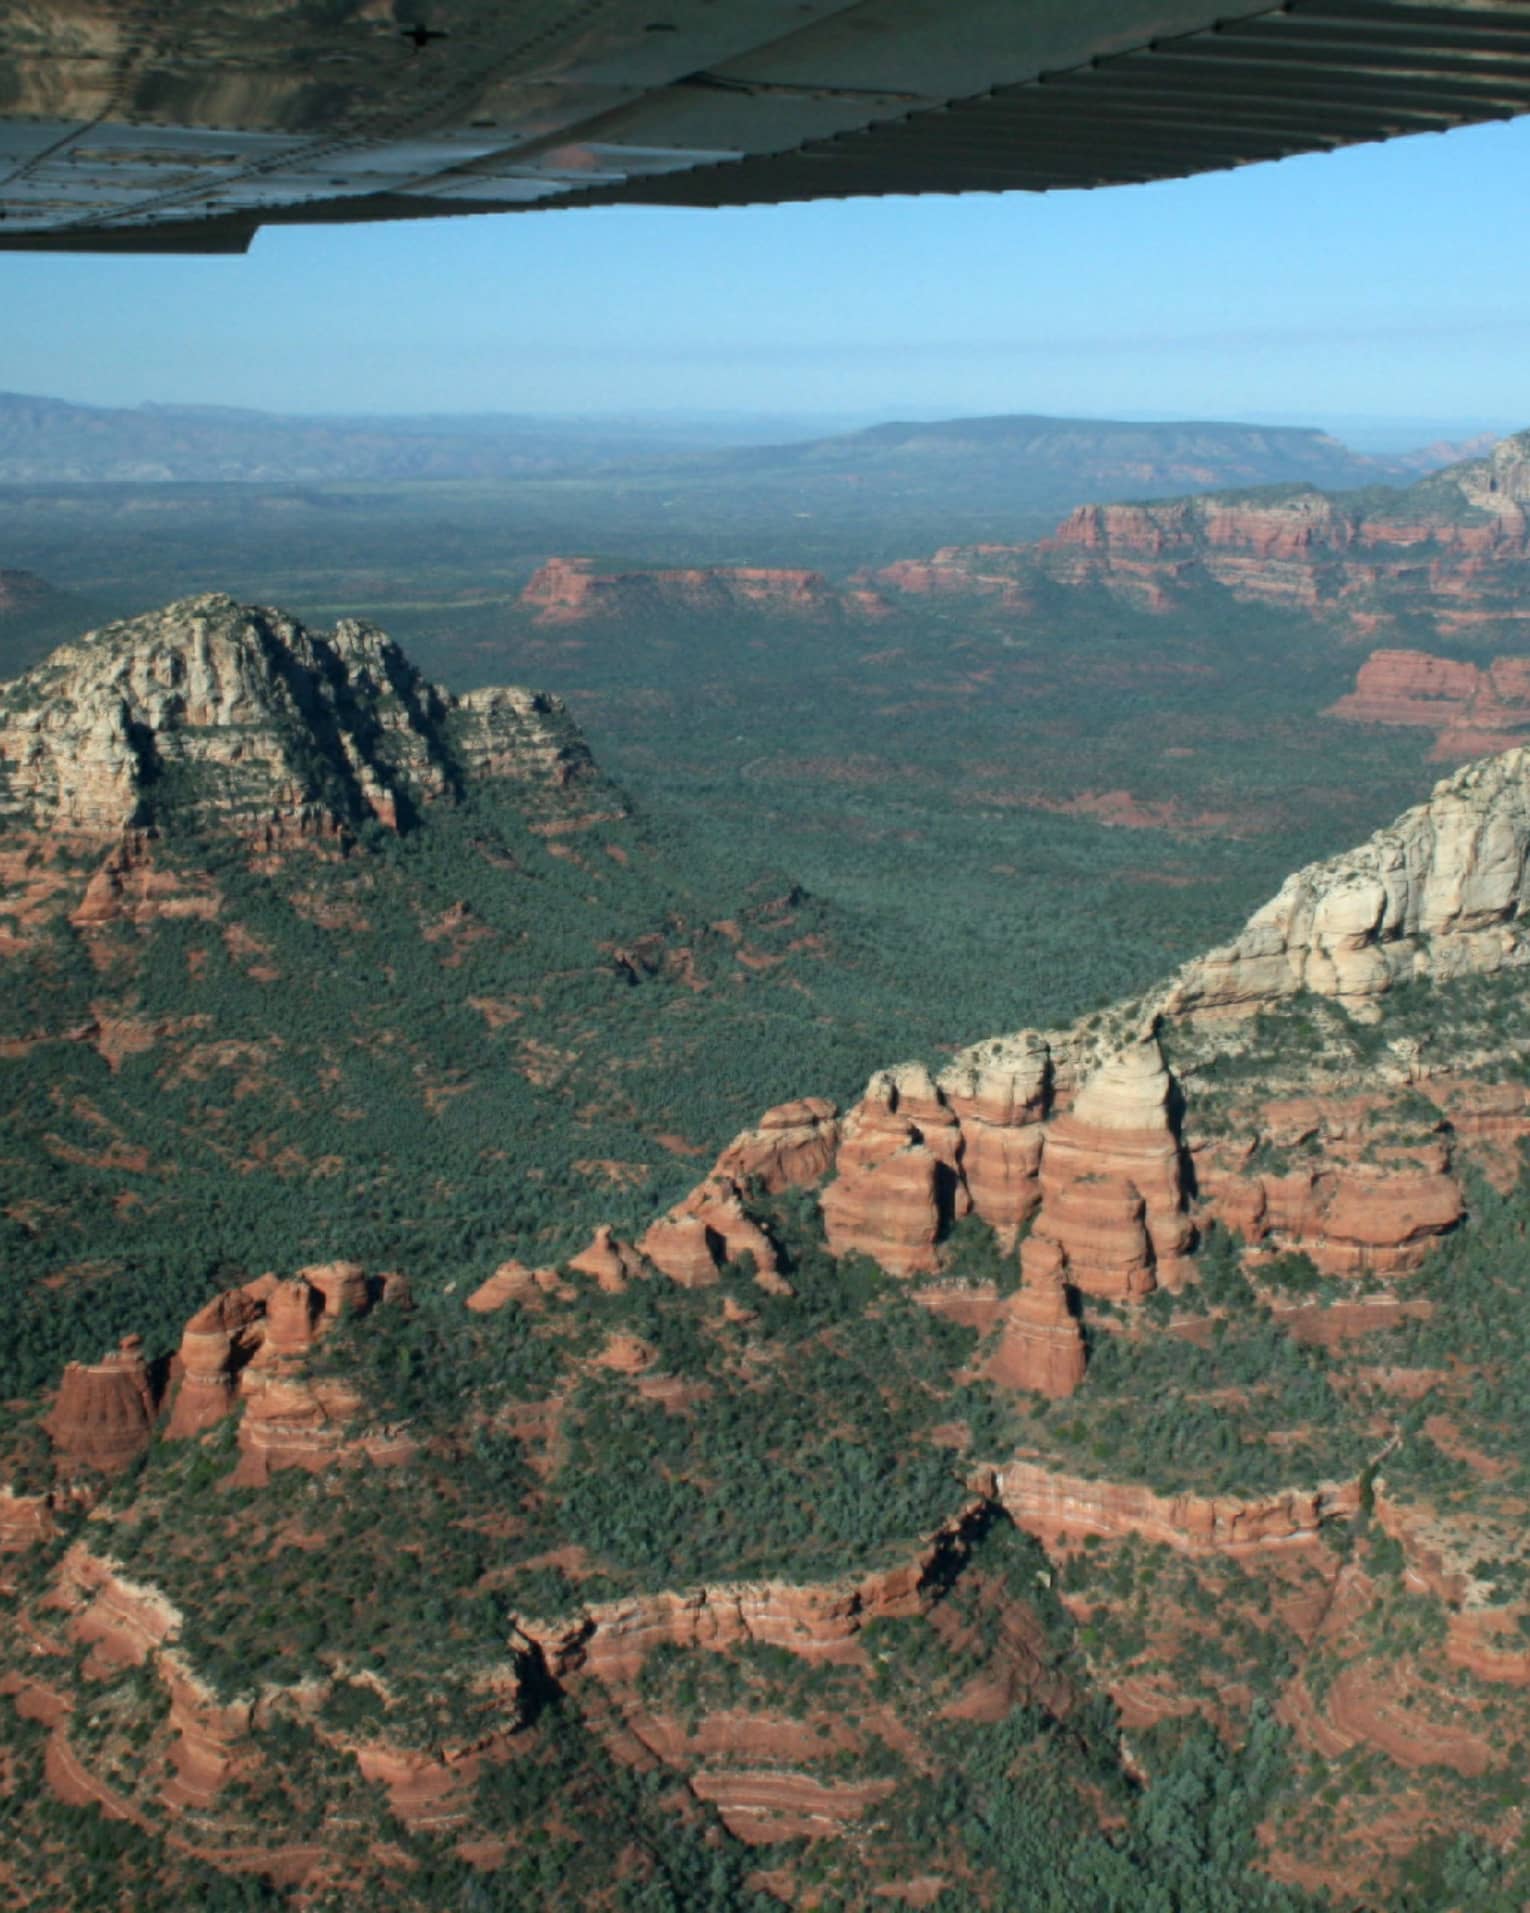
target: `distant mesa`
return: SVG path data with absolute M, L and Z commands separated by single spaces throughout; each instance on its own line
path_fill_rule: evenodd
M 948 497 L 954 483 L 971 500 L 996 487 L 1006 499 L 1055 512 L 1061 499 L 1173 493 L 1203 487 L 1298 481 L 1322 485 L 1356 485 L 1428 470 L 1465 453 L 1436 445 L 1392 459 L 1361 456 L 1321 431 L 1223 422 L 1142 422 L 1020 415 L 888 423 L 860 431 L 804 438 L 810 421 L 781 420 L 776 443 L 758 443 L 758 428 L 733 443 L 728 426 L 695 421 L 570 420 L 514 414 L 293 416 L 241 408 L 187 405 L 87 406 L 41 396 L 0 392 L 0 482 L 12 484 L 306 482 L 329 479 L 426 482 L 444 479 L 523 480 L 662 470 L 667 484 L 726 489 L 739 499 L 773 483 L 826 481 L 820 491 L 844 488 L 847 479 L 905 497 L 911 488 Z
M 1348 634 L 1371 637 L 1400 615 L 1426 618 L 1442 636 L 1455 637 L 1495 623 L 1519 628 L 1530 615 L 1524 567 L 1530 559 L 1530 432 L 1503 439 L 1487 454 L 1434 473 L 1406 488 L 1327 492 L 1307 482 L 1239 492 L 1219 491 L 1155 502 L 1079 505 L 1048 538 L 1033 545 L 946 547 L 923 559 L 904 559 L 866 576 L 864 584 L 890 600 L 955 594 L 993 599 L 1001 609 L 1027 610 L 1039 585 L 1101 589 L 1142 611 L 1165 614 L 1191 593 L 1219 589 L 1237 600 L 1298 610 L 1334 623 Z
M 872 618 L 885 614 L 886 604 L 877 593 L 864 589 L 842 590 L 831 585 L 821 573 L 806 569 L 739 567 L 603 571 L 589 558 L 553 557 L 536 572 L 521 594 L 521 603 L 537 612 L 537 622 L 544 625 L 577 624 L 605 618 L 631 620 L 678 613 L 711 615 L 755 611 L 804 617 L 841 617 Z
M 867 483 L 935 492 L 964 482 L 1013 507 L 1044 508 L 1061 496 L 1084 499 L 1173 495 L 1193 490 L 1287 483 L 1343 487 L 1371 484 L 1441 466 L 1462 453 L 1444 445 L 1395 459 L 1357 454 L 1328 433 L 1303 427 L 1275 427 L 1225 421 L 1134 421 L 1015 414 L 925 421 L 891 421 L 853 433 L 801 443 L 743 450 L 731 462 L 760 474 L 791 473 L 805 484 L 813 479 L 854 476 Z

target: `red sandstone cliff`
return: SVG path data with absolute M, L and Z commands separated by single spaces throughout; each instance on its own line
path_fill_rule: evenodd
M 732 567 L 601 572 L 589 558 L 553 557 L 536 572 L 521 594 L 521 603 L 536 610 L 539 624 L 571 625 L 605 617 L 638 618 L 683 612 L 716 615 L 750 610 L 802 617 L 847 616 L 873 619 L 887 609 L 876 592 L 863 589 L 839 590 L 815 570 Z
M 1429 617 L 1442 634 L 1455 634 L 1486 623 L 1521 629 L 1526 618 L 1525 568 L 1530 556 L 1530 434 L 1522 434 L 1396 493 L 1348 495 L 1295 486 L 1248 493 L 1210 494 L 1152 503 L 1079 506 L 1049 538 L 1032 547 L 951 547 L 884 568 L 872 580 L 887 596 L 962 595 L 1024 609 L 1038 580 L 1068 587 L 1099 586 L 1150 612 L 1166 612 L 1191 590 L 1224 590 L 1235 598 L 1305 610 L 1364 635 L 1403 612 Z
M 1354 690 L 1337 702 L 1328 714 L 1354 723 L 1423 727 L 1438 732 L 1432 756 L 1439 761 L 1461 761 L 1513 747 L 1530 727 L 1530 659 L 1500 658 L 1483 667 L 1418 651 L 1381 649 L 1373 652 L 1359 669 Z
M 1003 1310 L 999 1341 L 985 1372 L 999 1386 L 1035 1391 L 1057 1400 L 1071 1395 L 1084 1380 L 1086 1360 L 1082 1327 L 1070 1308 L 1061 1249 L 1041 1237 L 1030 1237 L 1021 1245 L 1022 1285 Z
M 129 1336 L 118 1350 L 95 1363 L 69 1363 L 64 1372 L 56 1401 L 44 1424 L 62 1467 L 86 1466 L 106 1473 L 123 1471 L 149 1447 L 155 1408 L 139 1336 Z

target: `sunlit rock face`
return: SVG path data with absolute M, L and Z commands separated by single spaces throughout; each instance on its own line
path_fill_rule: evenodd
M 1530 659 L 1512 656 L 1496 658 L 1488 665 L 1436 656 L 1422 650 L 1382 648 L 1372 652 L 1358 670 L 1354 690 L 1332 706 L 1327 714 L 1357 724 L 1431 729 L 1438 733 L 1431 757 L 1448 763 L 1475 758 L 1513 747 L 1530 727 Z
M 1450 467 L 1384 501 L 1299 487 L 1274 496 L 1206 495 L 1143 505 L 1088 505 L 1077 508 L 1035 552 L 1034 562 L 1054 583 L 1101 586 L 1151 612 L 1168 612 L 1185 591 L 1210 583 L 1243 600 L 1274 604 L 1330 617 L 1362 634 L 1386 623 L 1401 611 L 1416 610 L 1444 633 L 1495 617 L 1523 616 L 1521 566 L 1530 553 L 1530 433 L 1504 439 L 1486 455 Z
M 1378 1000 L 1398 981 L 1431 977 L 1440 980 L 1501 969 L 1524 962 L 1525 865 L 1530 849 L 1530 755 L 1523 747 L 1467 766 L 1437 785 L 1431 797 L 1359 847 L 1296 872 L 1235 940 L 1184 967 L 1161 1000 L 1165 1014 L 1249 1010 L 1306 991 L 1337 1000 L 1360 1016 L 1375 1015 Z
M 1179 1143 L 1171 1109 L 1173 1085 L 1155 1040 L 1134 1043 L 1103 1063 L 1079 1088 L 1071 1108 L 1047 1125 L 1041 1163 L 1042 1202 L 1034 1233 L 1059 1248 L 1068 1280 L 1084 1291 L 1112 1299 L 1134 1299 L 1159 1286 L 1177 1287 L 1186 1275 L 1193 1230 L 1185 1214 Z
M 844 1121 L 835 1178 L 822 1193 L 821 1204 L 828 1246 L 835 1255 L 863 1253 L 899 1277 L 933 1272 L 940 1266 L 936 1245 L 941 1226 L 941 1189 L 953 1148 L 951 1114 L 940 1105 L 927 1075 L 896 1071 L 874 1075 L 862 1100 Z M 908 1082 L 913 1107 L 934 1111 L 928 1142 L 924 1126 L 904 1106 L 901 1082 Z
M 769 1195 L 791 1187 L 811 1186 L 821 1180 L 833 1164 L 841 1128 L 834 1103 L 822 1097 L 808 1097 L 766 1110 L 755 1127 L 740 1133 L 717 1160 L 716 1171 L 742 1184 L 757 1182 Z
M 91 633 L 0 690 L 0 828 L 45 830 L 87 840 L 170 826 L 226 827 L 259 840 L 335 839 L 371 820 L 396 830 L 475 775 L 568 784 L 589 768 L 588 754 L 556 698 L 513 688 L 478 690 L 459 700 L 429 684 L 384 633 L 358 620 L 342 620 L 331 633 L 312 632 L 286 614 L 210 593 Z

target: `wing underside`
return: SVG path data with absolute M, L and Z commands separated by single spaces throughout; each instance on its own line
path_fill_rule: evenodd
M 1288 0 L 1281 6 L 1187 0 L 531 0 L 12 0 L 0 49 L 0 250 L 242 251 L 260 226 L 625 205 L 722 207 L 865 195 L 1073 189 L 1166 179 L 1378 139 L 1512 117 L 1530 109 L 1530 5 L 1524 0 Z

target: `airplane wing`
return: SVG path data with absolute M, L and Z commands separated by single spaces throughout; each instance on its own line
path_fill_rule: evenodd
M 0 250 L 243 252 L 260 226 L 623 205 L 734 206 L 867 195 L 1065 189 L 1153 181 L 1530 111 L 1530 0 L 828 0 L 2 0 L 0 21 Z

